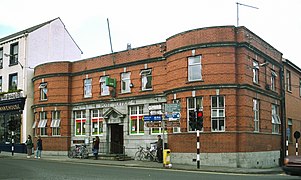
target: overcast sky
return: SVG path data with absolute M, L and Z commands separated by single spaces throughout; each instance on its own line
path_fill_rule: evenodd
M 239 25 L 246 27 L 259 36 L 278 50 L 283 53 L 283 57 L 288 59 L 301 68 L 301 45 L 299 45 L 301 41 L 301 0 L 181 0 L 102 0 L 86 0 L 84 1 L 74 0 L 1 0 L 0 27 L 0 38 L 55 18 L 60 17 L 69 32 L 83 52 L 82 58 L 87 58 L 111 53 L 107 23 L 109 17 L 113 48 L 114 52 L 125 50 L 129 42 L 133 48 L 163 42 L 169 37 L 175 34 L 192 29 L 213 26 L 236 25 L 237 17 L 237 2 L 260 8 L 256 9 L 239 5 Z

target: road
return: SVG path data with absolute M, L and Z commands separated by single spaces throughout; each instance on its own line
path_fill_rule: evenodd
M 194 171 L 188 171 L 168 169 L 156 169 L 132 167 L 117 166 L 72 162 L 54 161 L 39 159 L 22 159 L 4 158 L 0 158 L 0 179 L 41 179 L 45 180 L 68 179 L 81 179 L 85 180 L 94 179 L 102 179 L 109 180 L 113 179 L 130 180 L 153 180 L 151 179 L 158 180 L 162 179 L 165 180 L 194 180 L 192 179 L 216 180 L 220 179 L 227 180 L 250 180 L 259 179 L 265 180 L 296 179 L 300 179 L 300 177 L 293 177 L 282 174 L 261 175 L 241 174 L 213 173 Z

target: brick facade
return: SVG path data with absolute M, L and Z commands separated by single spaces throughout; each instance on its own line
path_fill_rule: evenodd
M 156 135 L 151 133 L 149 129 L 145 127 L 144 132 L 141 136 L 131 134 L 129 107 L 136 105 L 144 105 L 172 103 L 174 99 L 179 100 L 181 107 L 180 132 L 175 133 L 172 128 L 167 128 L 168 134 L 166 139 L 169 147 L 174 154 L 175 161 L 179 154 L 196 153 L 196 134 L 193 130 L 189 132 L 187 98 L 201 97 L 204 116 L 204 128 L 201 134 L 201 152 L 210 154 L 239 153 L 253 153 L 260 161 L 264 161 L 265 166 L 277 165 L 281 147 L 281 127 L 278 133 L 272 133 L 272 104 L 279 106 L 279 120 L 283 117 L 281 105 L 281 92 L 282 54 L 262 39 L 244 27 L 224 26 L 197 29 L 180 33 L 168 38 L 165 42 L 73 62 L 54 62 L 40 65 L 35 68 L 35 75 L 33 79 L 35 92 L 34 97 L 34 107 L 35 112 L 45 111 L 50 112 L 56 109 L 61 111 L 61 137 L 51 137 L 51 128 L 47 128 L 48 136 L 44 136 L 45 142 L 45 149 L 49 150 L 66 151 L 70 145 L 76 144 L 79 140 L 91 142 L 91 135 L 86 132 L 85 136 L 75 136 L 73 111 L 81 109 L 87 111 L 87 123 L 91 118 L 89 113 L 92 108 L 103 107 L 108 116 L 105 120 L 104 133 L 101 139 L 104 143 L 111 140 L 113 128 L 110 114 L 112 109 L 122 117 L 115 122 L 123 127 L 123 143 L 127 154 L 133 155 L 138 145 L 155 141 Z M 222 130 L 213 130 L 211 97 L 218 96 L 224 97 L 225 124 L 221 126 Z M 117 80 L 116 96 L 100 96 L 100 77 L 106 75 Z M 193 81 L 188 81 L 188 57 L 201 56 L 201 80 Z M 152 90 L 142 91 L 141 71 L 145 69 L 152 69 Z M 122 72 L 130 72 L 130 79 L 132 86 L 129 93 L 121 93 L 121 76 Z M 253 99 L 257 99 L 260 103 L 259 108 L 259 132 L 254 132 L 254 122 Z M 84 81 L 87 77 L 92 79 L 92 97 L 84 98 Z M 47 82 L 48 96 L 47 101 L 41 101 L 39 85 L 43 82 Z M 253 83 L 253 61 L 258 61 L 259 83 Z M 273 153 L 277 152 L 275 158 L 270 160 L 257 154 L 258 152 Z M 237 156 L 235 162 L 237 167 L 246 166 L 244 157 Z M 270 90 L 272 71 L 276 73 L 275 90 Z M 144 112 L 148 113 L 148 109 L 144 106 Z M 249 164 L 250 167 L 256 167 L 256 164 Z M 50 124 L 51 114 L 48 118 Z M 85 127 L 88 132 L 89 127 Z M 221 160 L 226 162 L 226 158 Z

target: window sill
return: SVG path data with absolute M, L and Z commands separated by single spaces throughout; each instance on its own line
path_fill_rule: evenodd
M 255 82 L 253 82 L 253 85 L 260 87 L 260 84 Z
M 91 96 L 86 96 L 88 97 L 84 97 L 84 99 L 90 99 L 94 97 Z
M 126 94 L 131 94 L 131 92 L 123 92 L 119 93 L 119 95 Z
M 39 100 L 39 102 L 44 102 L 49 100 L 47 99 L 42 99 L 44 100 Z
M 146 135 L 143 133 L 144 134 L 140 133 L 138 134 L 129 134 L 135 136 L 141 135 L 139 136 Z
M 153 91 L 153 89 L 145 89 L 143 90 L 139 91 L 142 92 Z
M 203 82 L 205 81 L 201 79 L 199 80 L 190 80 L 189 82 L 189 80 L 185 83 L 187 84 L 199 82 Z

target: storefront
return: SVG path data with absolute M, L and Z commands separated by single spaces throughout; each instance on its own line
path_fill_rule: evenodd
M 26 98 L 22 97 L 17 93 L 11 93 L 6 95 L 2 97 L 1 96 L 0 115 L 0 125 L 1 123 L 0 132 L 0 139 L 1 145 L 0 145 L 2 150 L 6 150 L 5 146 L 10 144 L 14 138 L 14 144 L 19 144 L 21 143 L 21 139 L 22 113 L 24 108 L 25 100 Z

